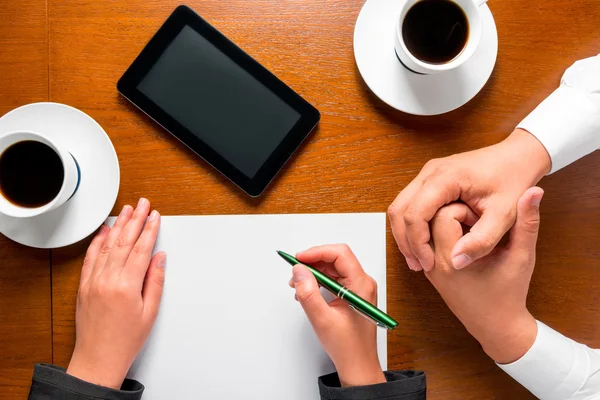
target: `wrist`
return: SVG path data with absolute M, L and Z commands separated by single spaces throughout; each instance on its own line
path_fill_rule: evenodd
M 342 387 L 351 387 L 372 385 L 386 382 L 387 381 L 378 360 L 377 362 L 368 364 L 359 362 L 354 362 L 351 366 L 336 368 L 340 382 Z
M 91 360 L 81 360 L 74 354 L 67 369 L 66 373 L 83 381 L 96 385 L 119 390 L 121 387 L 125 378 L 126 372 L 122 372 L 118 369 L 109 367 L 100 363 L 89 362 Z
M 498 145 L 504 150 L 506 159 L 512 164 L 518 166 L 518 172 L 520 176 L 525 175 L 528 179 L 528 186 L 535 186 L 539 181 L 551 171 L 552 163 L 550 156 L 543 144 L 532 134 L 520 128 L 514 130 L 512 134 Z
M 512 318 L 509 323 L 499 325 L 499 328 L 480 336 L 478 339 L 485 353 L 498 364 L 509 364 L 518 360 L 524 356 L 534 344 L 537 336 L 537 322 L 527 310 L 523 315 L 516 318 Z

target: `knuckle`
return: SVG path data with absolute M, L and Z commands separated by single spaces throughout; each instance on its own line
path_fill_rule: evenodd
M 113 285 L 111 292 L 111 296 L 115 297 L 123 301 L 128 301 L 133 297 L 134 293 L 134 288 L 132 284 L 125 280 L 123 280 Z
M 352 251 L 349 245 L 345 243 L 341 245 L 341 252 L 346 255 L 348 255 L 352 253 Z
M 352 256 L 353 254 L 351 249 L 348 244 L 345 243 L 336 245 L 336 250 L 339 259 L 347 259 L 347 258 Z
M 161 287 L 164 287 L 165 279 L 165 278 L 164 274 L 157 274 L 153 279 L 156 284 Z
M 413 226 L 417 223 L 418 219 L 419 219 L 417 210 L 413 206 L 409 206 L 406 210 L 403 215 L 404 222 L 407 227 L 409 226 Z
M 129 296 L 132 292 L 133 287 L 128 281 L 123 279 L 116 281 L 113 279 L 99 278 L 95 283 L 91 289 L 91 295 L 95 297 L 104 298 L 124 298 Z
M 375 279 L 369 276 L 367 280 L 367 283 L 366 288 L 369 294 L 372 295 L 376 295 L 378 290 L 378 285 Z
M 135 245 L 132 252 L 138 255 L 143 255 L 147 253 L 148 252 L 148 248 L 146 245 L 138 243 L 138 244 Z
M 540 223 L 540 219 L 541 218 L 537 217 L 536 218 L 532 218 L 524 220 L 521 225 L 523 230 L 529 233 L 537 233 L 539 229 Z
M 118 248 L 122 248 L 130 246 L 131 242 L 131 241 L 128 237 L 124 236 L 119 236 L 121 237 L 118 237 L 115 243 L 115 246 Z
M 107 292 L 107 285 L 102 281 L 98 281 L 93 284 L 90 288 L 90 295 L 93 297 L 103 297 Z
M 115 286 L 116 292 L 121 295 L 127 295 L 131 293 L 132 291 L 132 286 L 129 282 L 128 280 L 121 279 Z
M 80 303 L 84 301 L 88 294 L 88 289 L 89 291 L 88 285 L 81 285 L 78 291 L 77 298 L 77 302 Z
M 495 210 L 495 217 L 502 221 L 498 221 L 501 222 L 510 223 L 511 225 L 515 222 L 517 215 L 517 209 L 516 205 L 512 206 L 510 199 L 502 198 L 496 202 L 492 202 L 485 204 L 485 209 L 491 209 Z
M 435 198 L 438 200 L 443 200 L 443 204 L 448 204 L 456 200 L 458 200 L 463 189 L 463 185 L 459 176 L 455 171 L 447 169 L 440 172 L 432 179 L 425 183 L 425 191 L 431 198 Z
M 164 281 L 165 283 L 164 277 L 161 278 L 159 277 L 155 278 L 154 278 L 156 285 L 160 286 L 158 287 L 163 287 L 164 289 Z
M 100 249 L 100 254 L 105 256 L 109 254 L 111 251 L 111 246 L 107 245 L 103 245 Z
M 425 163 L 423 170 L 429 171 L 432 172 L 436 171 L 440 168 L 440 164 L 442 163 L 441 159 L 435 158 L 434 158 Z
M 388 207 L 387 212 L 388 217 L 392 220 L 399 216 L 401 213 L 400 207 L 397 204 L 393 203 Z
M 509 207 L 503 212 L 504 218 L 505 218 L 510 221 L 514 221 L 516 219 L 517 215 L 517 211 L 515 207 Z
M 91 265 L 92 263 L 92 258 L 90 254 L 86 254 L 86 255 L 83 262 L 83 266 L 86 267 Z
M 296 294 L 298 299 L 301 303 L 309 302 L 313 300 L 315 295 L 316 295 L 316 291 L 297 290 Z
M 477 245 L 481 248 L 486 252 L 490 252 L 495 246 L 495 242 L 492 240 L 486 235 L 484 235 L 479 233 L 474 235 L 473 234 L 473 239 Z

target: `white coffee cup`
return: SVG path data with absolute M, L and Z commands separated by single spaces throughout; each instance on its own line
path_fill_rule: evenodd
M 407 14 L 412 7 L 421 0 L 406 0 L 403 6 L 398 19 L 395 31 L 395 50 L 398 57 L 404 66 L 414 72 L 421 74 L 430 75 L 452 70 L 457 68 L 467 61 L 474 54 L 480 43 L 483 29 L 480 8 L 488 0 L 451 0 L 461 8 L 466 15 L 469 26 L 469 34 L 465 46 L 459 55 L 447 63 L 441 64 L 434 64 L 428 63 L 417 58 L 408 50 L 403 37 L 403 24 Z
M 23 141 L 36 141 L 45 144 L 55 151 L 62 163 L 64 174 L 62 185 L 60 190 L 53 200 L 42 206 L 33 208 L 23 207 L 12 203 L 0 192 L 0 213 L 9 216 L 19 218 L 27 218 L 37 216 L 59 207 L 69 200 L 75 192 L 79 184 L 80 176 L 80 172 L 76 161 L 70 153 L 62 146 L 41 133 L 26 131 L 19 131 L 0 136 L 0 158 L 3 152 L 13 145 Z

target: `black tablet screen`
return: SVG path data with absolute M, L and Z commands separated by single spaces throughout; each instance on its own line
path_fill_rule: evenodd
M 299 113 L 252 76 L 189 26 L 185 26 L 138 85 L 138 90 L 223 157 L 249 178 L 253 177 L 301 117 Z

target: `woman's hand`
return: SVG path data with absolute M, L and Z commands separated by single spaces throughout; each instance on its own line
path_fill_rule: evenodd
M 131 206 L 124 206 L 112 229 L 103 225 L 90 245 L 83 264 L 76 310 L 76 345 L 67 373 L 85 381 L 102 386 L 119 389 L 129 369 L 148 337 L 156 318 L 163 290 L 165 275 L 166 253 L 159 253 L 152 257 L 152 253 L 160 226 L 160 214 L 156 211 L 150 213 L 150 202 L 141 198 L 135 211 Z
M 346 302 L 338 298 L 327 304 L 321 294 L 316 280 L 311 272 L 303 265 L 296 265 L 293 269 L 293 275 L 290 285 L 296 289 L 296 297 L 306 313 L 321 343 L 335 365 L 342 386 L 360 386 L 385 382 L 386 380 L 381 368 L 377 353 L 376 332 L 376 325 L 349 308 Z M 308 264 L 323 272 L 374 305 L 377 303 L 377 283 L 365 273 L 355 256 L 347 245 L 327 245 L 313 248 L 297 254 L 298 260 Z

